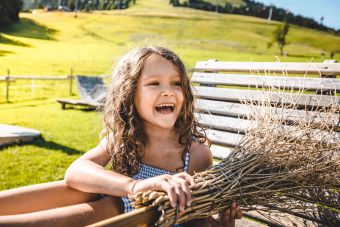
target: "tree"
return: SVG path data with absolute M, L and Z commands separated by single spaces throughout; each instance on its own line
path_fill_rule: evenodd
M 75 5 L 76 5 L 75 1 L 77 0 L 69 0 L 67 3 L 70 10 L 73 11 L 75 10 Z
M 285 45 L 289 43 L 286 41 L 286 37 L 288 33 L 289 29 L 289 25 L 286 20 L 283 23 L 278 25 L 276 29 L 275 29 L 273 33 L 273 37 L 272 41 L 268 43 L 268 48 L 270 48 L 273 44 L 275 41 L 278 45 L 280 50 L 280 54 L 282 57 L 283 53 L 283 50 Z
M 0 28 L 4 27 L 14 22 L 15 22 L 19 21 L 19 13 L 21 9 L 22 5 L 22 4 L 21 0 L 1 0 L 0 3 Z
M 323 15 L 320 19 L 320 24 L 323 25 L 324 18 Z

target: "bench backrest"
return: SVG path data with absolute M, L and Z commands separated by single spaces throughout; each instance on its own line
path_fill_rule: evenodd
M 106 86 L 104 85 L 103 78 L 99 77 L 89 76 L 85 76 L 77 75 L 76 78 L 77 85 L 79 96 L 80 96 L 82 100 L 92 102 L 97 102 L 101 100 L 106 94 L 107 90 Z
M 195 67 L 191 80 L 197 98 L 197 116 L 204 125 L 208 127 L 207 133 L 209 138 L 213 142 L 212 150 L 214 157 L 222 158 L 227 156 L 231 148 L 238 144 L 242 137 L 246 129 L 250 127 L 252 123 L 247 117 L 250 111 L 254 111 L 254 107 L 245 103 L 249 102 L 260 101 L 265 97 L 270 97 L 270 102 L 274 106 L 279 106 L 284 107 L 290 105 L 294 105 L 298 108 L 293 111 L 282 108 L 276 108 L 277 116 L 286 118 L 287 122 L 298 121 L 310 115 L 318 108 L 326 108 L 331 104 L 337 103 L 340 109 L 340 79 L 335 77 L 340 74 L 340 63 L 329 62 L 321 63 L 289 63 L 267 62 L 219 62 L 214 60 L 210 60 L 205 62 L 198 62 Z M 338 125 L 335 130 L 339 129 L 339 122 L 340 116 L 338 111 L 332 118 L 329 124 Z M 322 118 L 322 113 L 317 112 L 315 119 L 316 122 Z M 340 133 L 336 132 L 340 139 Z M 268 108 L 266 107 L 255 107 L 258 108 Z

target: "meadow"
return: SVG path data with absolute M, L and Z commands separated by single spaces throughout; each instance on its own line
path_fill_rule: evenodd
M 138 0 L 137 4 L 126 10 L 79 13 L 76 18 L 73 13 L 35 11 L 31 13 L 21 13 L 21 22 L 0 32 L 0 75 L 21 75 L 66 76 L 72 70 L 73 74 L 92 75 L 109 75 L 115 62 L 128 50 L 135 47 L 149 45 L 162 45 L 170 47 L 182 58 L 188 68 L 194 67 L 196 61 L 212 59 L 223 61 L 282 61 L 319 62 L 328 58 L 331 52 L 335 52 L 335 59 L 340 60 L 340 37 L 323 32 L 291 25 L 288 37 L 289 43 L 285 49 L 287 55 L 277 58 L 278 49 L 275 45 L 269 50 L 266 44 L 271 40 L 272 34 L 278 23 L 257 18 L 234 15 L 226 15 L 184 8 L 172 8 L 166 0 Z M 101 129 L 101 113 L 75 109 L 62 110 L 55 99 L 61 97 L 76 98 L 76 95 L 70 96 L 67 85 L 60 82 L 35 82 L 28 80 L 12 82 L 11 89 L 10 104 L 5 101 L 5 83 L 0 81 L 0 123 L 24 126 L 34 128 L 42 132 L 43 138 L 31 144 L 10 146 L 0 149 L 0 190 L 37 183 L 62 179 L 67 166 L 75 159 L 98 143 L 99 139 L 98 135 Z

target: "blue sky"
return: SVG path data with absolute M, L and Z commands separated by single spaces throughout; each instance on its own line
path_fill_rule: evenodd
M 316 21 L 320 22 L 320 19 L 323 15 L 324 19 L 323 24 L 336 29 L 340 29 L 340 0 L 254 0 L 257 2 L 261 2 L 267 5 L 273 4 L 274 5 L 281 8 L 289 9 L 292 13 L 315 19 Z

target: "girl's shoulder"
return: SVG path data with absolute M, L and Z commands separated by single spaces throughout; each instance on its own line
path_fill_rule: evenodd
M 201 172 L 205 170 L 210 166 L 213 164 L 213 159 L 212 154 L 208 146 L 204 143 L 199 142 L 198 140 L 194 140 L 191 145 L 189 149 L 190 158 L 189 167 L 189 172 L 192 176 L 195 172 Z

